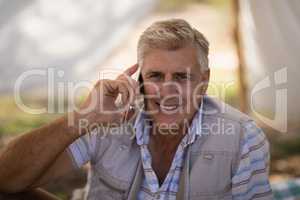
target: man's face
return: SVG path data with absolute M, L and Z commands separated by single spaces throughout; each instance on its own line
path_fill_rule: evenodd
M 206 91 L 209 78 L 209 71 L 201 72 L 201 69 L 199 65 L 197 54 L 197 49 L 191 45 L 175 50 L 167 50 L 153 49 L 145 56 L 141 70 L 142 77 L 143 79 L 145 99 L 145 109 L 150 117 L 157 125 L 164 126 L 165 128 L 183 125 L 183 123 L 191 121 L 200 104 L 202 96 Z

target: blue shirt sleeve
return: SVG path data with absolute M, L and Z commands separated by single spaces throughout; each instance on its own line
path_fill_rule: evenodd
M 73 142 L 67 149 L 69 153 L 72 157 L 74 162 L 74 165 L 79 168 L 80 168 L 91 160 L 92 156 L 95 152 L 96 140 L 96 135 L 95 133 L 91 133 L 82 136 Z
M 272 191 L 270 186 L 268 177 L 269 171 L 269 163 L 270 157 L 268 140 L 260 128 L 258 128 L 254 121 L 248 121 L 243 124 L 242 129 L 243 129 L 242 134 L 241 144 L 238 165 L 236 169 L 232 178 L 232 191 L 233 199 L 236 200 L 243 199 L 241 200 L 256 199 L 272 199 Z

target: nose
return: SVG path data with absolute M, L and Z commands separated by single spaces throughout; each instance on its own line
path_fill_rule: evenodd
M 168 75 L 165 76 L 165 80 L 164 81 L 161 85 L 160 92 L 161 92 L 161 96 L 166 96 L 175 95 L 179 94 L 180 90 L 180 88 L 179 84 L 175 81 L 172 80 L 172 76 L 168 74 Z
M 181 98 L 180 95 L 180 88 L 178 88 L 178 84 L 175 83 L 177 82 L 171 81 L 166 81 L 168 82 L 164 82 L 161 89 L 161 104 L 179 104 Z
M 164 82 L 161 87 L 161 94 L 162 96 L 171 95 L 178 94 L 179 92 L 179 87 L 177 83 L 173 81 L 166 81 L 168 82 Z

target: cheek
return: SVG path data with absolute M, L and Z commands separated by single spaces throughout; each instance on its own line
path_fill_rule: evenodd
M 195 84 L 192 84 L 188 87 L 184 87 L 182 90 L 182 97 L 181 97 L 183 101 L 184 111 L 189 113 L 190 112 L 194 113 L 193 112 L 198 109 L 200 101 L 201 101 L 201 88 L 199 85 Z
M 159 86 L 153 83 L 148 83 L 144 85 L 144 91 L 145 95 L 144 93 L 146 99 L 148 99 L 159 98 L 160 96 L 159 90 Z
M 180 97 L 182 98 L 184 104 L 191 104 L 193 100 L 193 91 L 194 87 L 193 89 L 194 86 L 192 85 L 188 85 L 186 86 L 182 86 L 181 89 Z
M 157 93 L 157 89 L 155 87 L 151 86 L 146 86 L 145 88 L 144 86 L 145 94 L 146 95 L 152 95 Z
M 148 85 L 144 85 L 144 97 L 145 109 L 148 110 L 157 110 L 155 102 L 160 98 L 159 93 L 158 87 L 156 85 L 152 84 L 146 84 Z

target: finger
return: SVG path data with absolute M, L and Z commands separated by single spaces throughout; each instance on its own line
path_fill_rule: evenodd
M 121 97 L 120 101 L 121 99 L 121 102 L 116 102 L 118 103 L 118 107 L 122 107 L 127 101 L 127 100 L 129 97 L 129 93 L 127 87 L 123 82 L 119 81 L 117 82 L 118 88 L 118 93 L 122 95 L 119 97 Z
M 108 93 L 105 95 L 113 97 L 113 102 L 117 107 L 121 107 L 121 106 L 123 103 L 128 97 L 128 93 L 125 86 L 124 87 L 121 81 L 114 80 L 116 81 L 113 81 L 107 82 L 106 89 L 107 87 Z
M 131 76 L 136 72 L 138 68 L 138 64 L 134 64 L 134 65 L 126 69 L 123 73 L 124 74 L 130 76 Z
M 130 77 L 126 79 L 122 79 L 120 80 L 127 82 L 125 83 L 129 84 L 133 91 L 134 91 L 134 95 L 140 94 L 139 93 L 139 89 L 140 85 L 138 81 L 135 80 Z
M 132 103 L 136 94 L 135 87 L 131 85 L 128 81 L 120 80 L 114 80 L 116 81 L 111 81 L 110 84 L 109 83 L 111 89 L 111 93 L 115 93 L 112 95 L 116 97 L 116 100 L 119 100 L 119 94 L 121 94 L 121 102 L 116 102 L 124 105 L 126 104 L 131 103 Z
M 133 94 L 130 94 L 134 96 L 129 96 L 132 97 L 130 100 L 131 105 L 133 105 L 135 101 L 138 97 L 140 94 L 140 86 L 139 82 L 133 79 L 131 79 L 131 81 L 129 83 L 127 82 L 132 88 L 132 90 L 131 90 Z
M 136 64 L 126 69 L 123 73 L 118 76 L 116 80 L 129 80 L 129 82 L 131 82 L 131 78 L 132 80 L 131 75 L 132 75 L 137 71 L 138 67 L 138 65 Z
M 137 81 L 133 79 L 132 79 L 130 83 L 131 83 L 134 90 L 136 96 L 140 94 L 140 83 Z
M 118 91 L 121 95 L 122 104 L 124 108 L 128 107 L 133 103 L 135 94 L 134 90 L 130 84 L 128 82 L 124 81 L 116 81 L 118 85 Z
M 134 85 L 133 85 L 126 81 L 123 82 L 123 83 L 125 86 L 126 87 L 128 96 L 126 97 L 128 97 L 126 102 L 124 103 L 126 103 L 126 107 L 132 105 L 133 105 L 133 104 L 136 94 Z
M 125 120 L 128 121 L 129 121 L 134 118 L 135 114 L 136 115 L 138 110 L 134 107 L 130 108 L 129 107 Z
M 117 80 L 124 81 L 128 83 L 133 88 L 135 95 L 139 94 L 139 82 L 135 80 L 129 76 L 123 74 L 119 76 Z

